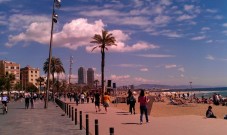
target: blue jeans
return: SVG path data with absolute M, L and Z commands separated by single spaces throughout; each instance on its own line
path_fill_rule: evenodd
M 143 114 L 145 114 L 146 122 L 150 121 L 148 119 L 147 111 L 147 107 L 145 106 L 140 106 L 140 122 L 143 122 Z

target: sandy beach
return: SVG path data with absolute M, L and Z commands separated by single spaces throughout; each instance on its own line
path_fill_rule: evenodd
M 217 118 L 219 119 L 223 119 L 226 114 L 227 116 L 227 106 L 217 105 L 219 106 L 217 106 L 213 104 L 195 103 L 188 103 L 181 105 L 174 105 L 170 104 L 170 100 L 164 97 L 165 102 L 153 102 L 152 108 L 150 116 L 155 117 L 165 117 L 178 116 L 189 115 L 204 116 L 205 118 L 206 109 L 207 111 L 208 106 L 212 106 L 214 108 L 212 109 Z M 119 103 L 116 105 L 117 104 L 112 104 L 112 106 L 113 106 L 126 111 L 129 111 L 129 105 L 128 105 L 125 103 Z M 137 101 L 136 103 L 136 113 L 140 113 L 139 107 L 139 103 Z M 137 99 L 137 96 L 136 97 Z

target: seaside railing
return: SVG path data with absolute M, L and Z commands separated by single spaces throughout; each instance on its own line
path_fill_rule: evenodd
M 72 105 L 72 103 L 66 103 L 61 100 L 57 98 L 55 98 L 55 102 L 65 113 L 66 117 L 72 118 L 70 119 L 75 122 L 73 123 L 76 125 L 78 125 L 78 119 L 79 121 L 79 126 L 80 130 L 83 130 L 83 126 L 82 124 L 83 120 L 82 113 L 83 115 L 82 111 L 79 111 L 79 114 L 77 108 L 74 108 Z M 89 116 L 90 115 L 86 114 L 86 121 L 84 129 L 86 130 L 86 135 L 93 135 L 93 134 L 90 133 L 89 128 Z M 98 135 L 99 135 L 99 128 L 98 119 L 95 119 L 94 123 L 95 131 L 94 135 Z M 114 128 L 112 127 L 109 128 L 109 133 L 110 135 L 114 135 Z M 78 113 L 79 115 L 79 120 L 78 117 Z

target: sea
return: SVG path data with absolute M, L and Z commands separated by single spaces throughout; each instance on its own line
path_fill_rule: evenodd
M 193 93 L 195 93 L 196 97 L 200 97 L 204 96 L 206 98 L 212 97 L 212 96 L 214 93 L 222 95 L 223 97 L 227 97 L 227 87 L 219 87 L 217 88 L 196 88 L 183 90 L 183 91 Z

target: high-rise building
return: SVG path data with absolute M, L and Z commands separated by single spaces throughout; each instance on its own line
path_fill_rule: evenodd
M 87 78 L 86 69 L 84 67 L 80 67 L 78 70 L 78 84 L 86 84 L 87 82 Z
M 6 75 L 7 74 L 11 74 L 15 75 L 15 80 L 11 82 L 13 85 L 14 85 L 20 81 L 20 64 L 18 64 L 14 62 L 2 60 L 0 60 L 0 77 L 2 77 Z
M 87 73 L 87 82 L 88 86 L 89 86 L 93 87 L 94 85 L 94 70 L 92 68 L 88 68 Z
M 39 87 L 39 83 L 35 80 L 38 79 L 40 76 L 40 72 L 39 68 L 33 68 L 29 66 L 27 66 L 25 67 L 20 69 L 21 76 L 20 77 L 22 86 L 23 84 L 23 88 L 27 89 L 26 88 L 27 84 L 28 86 L 28 83 L 32 83 L 33 84 L 38 88 Z

